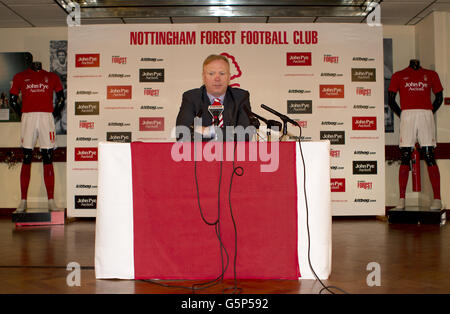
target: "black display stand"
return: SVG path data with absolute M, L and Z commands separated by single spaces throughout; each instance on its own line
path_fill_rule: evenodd
M 444 225 L 446 222 L 446 209 L 432 210 L 428 208 L 424 207 L 405 207 L 405 209 L 400 209 L 394 208 L 387 211 L 387 214 L 389 223 L 396 223 L 419 224 L 435 224 Z
M 51 213 L 49 212 L 23 212 L 21 213 L 13 213 L 12 216 L 12 222 L 17 223 L 21 223 L 40 222 L 50 222 L 51 220 Z
M 50 211 L 40 212 L 27 212 L 15 213 L 17 212 L 12 213 L 12 222 L 17 226 L 31 226 L 54 225 L 61 225 L 65 224 L 65 210 L 60 210 L 56 211 L 48 212 Z

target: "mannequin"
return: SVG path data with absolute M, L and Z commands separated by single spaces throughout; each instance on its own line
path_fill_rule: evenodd
M 411 155 L 415 145 L 417 139 L 426 162 L 429 176 L 433 190 L 433 200 L 429 209 L 437 210 L 442 208 L 440 192 L 440 173 L 434 157 L 434 149 L 436 145 L 435 127 L 433 114 L 438 110 L 443 101 L 443 89 L 438 76 L 435 71 L 423 69 L 418 59 L 411 59 L 408 67 L 395 73 L 392 77 L 388 93 L 388 104 L 395 114 L 400 117 L 400 139 L 401 163 L 399 173 L 399 187 L 400 193 L 399 202 L 396 208 L 401 209 L 405 207 L 405 193 L 410 169 Z M 400 92 L 401 108 L 397 103 L 395 99 L 398 91 Z M 435 96 L 435 100 L 431 104 L 430 95 L 432 91 Z
M 58 210 L 54 200 L 54 182 L 53 153 L 56 146 L 55 128 L 54 119 L 60 115 L 64 105 L 64 92 L 59 78 L 56 74 L 43 70 L 41 62 L 32 62 L 30 67 L 26 70 L 15 75 L 13 79 L 13 83 L 10 92 L 10 104 L 13 110 L 18 114 L 21 119 L 21 142 L 23 154 L 23 159 L 20 177 L 21 195 L 21 200 L 16 212 L 22 212 L 26 211 L 27 205 L 27 195 L 30 178 L 32 157 L 32 152 L 37 140 L 36 133 L 39 138 L 44 170 L 44 182 L 46 187 L 48 200 L 48 207 L 50 211 Z M 53 108 L 53 92 L 56 92 L 56 102 Z M 22 103 L 19 105 L 19 93 L 22 93 Z

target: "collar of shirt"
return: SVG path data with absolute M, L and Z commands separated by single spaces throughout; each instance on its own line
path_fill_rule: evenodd
M 222 95 L 218 97 L 212 96 L 211 94 L 207 93 L 207 95 L 209 99 L 211 104 L 213 103 L 215 98 L 219 98 L 221 103 L 222 105 L 224 100 L 225 94 Z

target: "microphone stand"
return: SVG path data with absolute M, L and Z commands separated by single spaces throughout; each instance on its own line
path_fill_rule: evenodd
M 288 122 L 294 125 L 295 126 L 299 127 L 298 123 L 291 119 L 287 116 L 280 113 L 274 110 L 263 104 L 261 104 L 261 107 L 266 110 L 279 117 L 283 122 L 283 127 L 282 136 L 280 137 L 280 141 L 283 141 L 287 139 L 288 138 L 287 131 L 287 124 Z
M 266 119 L 260 116 L 255 113 L 252 113 L 256 118 L 262 121 L 267 125 L 266 129 L 267 135 L 267 141 L 269 142 L 271 139 L 271 127 L 269 127 L 269 121 Z
M 285 141 L 288 137 L 287 132 L 287 122 L 285 121 L 283 121 L 283 128 L 282 135 L 279 140 L 281 141 Z
M 267 127 L 266 129 L 267 133 L 267 141 L 271 141 L 271 131 L 273 127 L 277 127 L 277 130 L 280 130 L 282 125 L 281 124 L 279 121 L 272 120 L 268 120 L 254 113 L 252 113 L 253 115 L 265 123 L 266 123 Z

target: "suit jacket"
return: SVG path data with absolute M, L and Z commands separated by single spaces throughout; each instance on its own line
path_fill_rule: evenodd
M 176 121 L 176 126 L 193 127 L 195 117 L 202 117 L 202 126 L 210 126 L 212 123 L 212 116 L 208 110 L 208 106 L 211 104 L 207 94 L 204 84 L 202 87 L 190 90 L 183 93 L 181 106 Z M 250 125 L 250 120 L 244 108 L 245 106 L 251 111 L 249 100 L 249 92 L 239 88 L 234 88 L 228 87 L 225 96 L 223 103 L 224 107 L 223 118 L 224 127 L 229 126 L 241 126 L 245 128 Z

